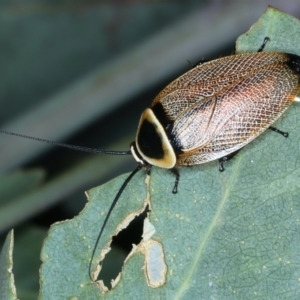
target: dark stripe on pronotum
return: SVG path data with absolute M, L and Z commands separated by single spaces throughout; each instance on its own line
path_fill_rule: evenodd
M 176 175 L 176 182 L 172 192 L 176 193 L 179 180 L 179 173 L 176 166 L 191 166 L 205 163 L 219 159 L 220 171 L 224 170 L 223 163 L 231 158 L 242 148 L 262 133 L 269 128 L 287 137 L 289 134 L 271 126 L 283 113 L 293 101 L 300 101 L 297 96 L 300 92 L 300 57 L 293 54 L 266 52 L 261 52 L 269 39 L 267 37 L 257 53 L 238 54 L 209 61 L 203 61 L 175 80 L 159 93 L 150 106 L 143 112 L 139 123 L 135 142 L 130 145 L 130 151 L 109 151 L 82 147 L 64 144 L 4 131 L 2 133 L 14 135 L 52 144 L 72 149 L 94 153 L 120 155 L 126 155 L 131 154 L 138 163 L 138 167 L 130 174 L 121 187 L 109 209 L 99 234 L 92 253 L 89 268 L 89 276 L 93 282 L 92 263 L 100 239 L 105 226 L 114 207 L 131 178 L 143 167 L 149 169 L 153 166 L 169 169 Z

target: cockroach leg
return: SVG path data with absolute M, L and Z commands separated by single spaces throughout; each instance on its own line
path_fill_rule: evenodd
M 222 172 L 225 170 L 224 166 L 224 162 L 225 162 L 233 158 L 241 149 L 240 149 L 236 151 L 219 159 L 219 171 Z M 271 127 L 267 128 L 273 131 L 282 135 L 283 137 L 288 138 L 289 134 L 288 132 L 285 132 L 278 129 L 274 127 L 270 126 Z
M 220 159 L 219 160 L 219 172 L 223 172 L 225 169 L 223 165 L 223 164 L 225 160 L 222 160 L 224 157 Z
M 172 192 L 174 194 L 178 193 L 178 187 L 180 175 L 178 169 L 174 168 L 170 169 L 170 170 L 176 177 L 174 185 Z
M 222 172 L 225 170 L 224 165 L 223 166 L 224 162 L 225 162 L 233 158 L 241 149 L 238 150 L 227 155 L 223 157 L 218 160 L 219 162 L 219 171 Z
M 151 169 L 152 165 L 149 165 L 146 169 L 146 173 L 149 177 L 151 173 Z
M 270 126 L 269 129 L 273 131 L 282 135 L 283 137 L 288 138 L 289 134 L 288 132 L 285 132 L 278 129 L 274 127 Z
M 264 49 L 268 41 L 269 43 L 270 39 L 269 37 L 265 37 L 263 43 L 260 47 L 257 52 L 262 52 Z

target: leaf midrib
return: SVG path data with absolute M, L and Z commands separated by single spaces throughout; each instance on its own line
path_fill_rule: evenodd
M 181 299 L 182 295 L 184 294 L 185 290 L 189 288 L 191 279 L 192 279 L 194 274 L 198 268 L 203 254 L 213 232 L 216 224 L 218 224 L 219 217 L 221 216 L 224 207 L 230 197 L 231 193 L 236 181 L 236 179 L 239 173 L 239 167 L 243 156 L 241 154 L 235 161 L 235 163 L 231 173 L 230 179 L 227 184 L 222 197 L 216 210 L 214 216 L 207 229 L 203 237 L 200 241 L 198 249 L 195 253 L 194 259 L 190 262 L 190 268 L 188 268 L 189 272 L 186 274 L 185 279 L 180 286 L 174 298 L 175 299 Z

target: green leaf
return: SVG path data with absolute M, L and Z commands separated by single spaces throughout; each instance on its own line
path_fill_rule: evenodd
M 13 231 L 11 230 L 7 236 L 0 255 L 0 299 L 6 300 L 10 300 L 17 299 L 16 289 L 15 286 L 14 281 L 14 277 L 12 272 L 13 264 L 12 258 L 13 248 Z
M 97 236 L 110 204 L 126 177 L 121 176 L 103 186 L 92 189 L 89 193 L 90 202 L 79 216 L 71 220 L 53 225 L 50 231 L 42 252 L 41 287 L 41 299 L 66 298 L 97 299 L 101 296 L 114 299 L 282 299 L 298 299 L 300 294 L 300 155 L 299 151 L 300 131 L 300 105 L 293 104 L 275 126 L 290 133 L 288 139 L 268 130 L 247 146 L 232 160 L 225 165 L 226 170 L 222 174 L 218 170 L 218 163 L 214 162 L 194 167 L 180 169 L 179 193 L 175 195 L 171 193 L 174 183 L 174 175 L 169 171 L 153 167 L 149 184 L 145 183 L 146 173 L 142 170 L 133 179 L 122 195 L 109 221 L 98 246 L 93 265 L 94 269 L 102 249 L 106 247 L 117 228 L 130 214 L 137 214 L 143 211 L 146 200 L 151 202 L 151 212 L 148 219 L 155 229 L 155 234 L 141 244 L 125 263 L 120 280 L 112 290 L 104 294 L 97 284 L 90 282 L 88 272 L 89 263 Z M 256 51 L 262 43 L 265 36 L 269 36 L 271 40 L 267 45 L 269 50 L 279 50 L 277 40 L 284 40 L 289 52 L 300 54 L 299 46 L 294 44 L 295 32 L 300 29 L 299 22 L 290 16 L 270 8 L 253 27 L 255 33 L 256 28 L 264 27 L 258 35 L 250 30 L 245 36 L 239 39 L 246 51 Z M 150 267 L 152 279 L 156 276 L 161 279 L 161 286 L 157 288 L 149 288 Z M 158 250 L 156 255 L 157 261 L 151 261 L 151 248 L 155 241 Z M 165 262 L 168 270 L 164 276 L 163 270 Z M 149 224 L 145 228 L 151 228 Z
M 298 19 L 290 15 L 284 13 L 270 6 L 257 22 L 251 26 L 250 30 L 237 39 L 236 52 L 240 53 L 245 52 L 256 52 L 266 36 L 272 40 L 266 44 L 264 51 L 281 52 L 297 54 L 299 55 L 299 43 L 298 38 L 300 35 L 300 24 Z
M 121 176 L 102 186 L 93 189 L 88 192 L 91 201 L 80 215 L 69 221 L 57 223 L 53 225 L 46 240 L 45 241 L 41 256 L 43 262 L 41 270 L 41 299 L 53 299 L 54 295 L 60 295 L 61 298 L 74 297 L 81 299 L 98 299 L 100 291 L 96 285 L 90 283 L 88 269 L 94 245 L 108 208 L 123 182 L 126 176 Z M 145 176 L 144 172 L 140 171 L 130 183 L 122 195 L 122 200 L 118 203 L 105 231 L 99 245 L 99 250 L 107 243 L 111 235 L 115 230 L 118 223 L 131 213 L 140 209 L 146 196 L 146 186 L 144 182 Z

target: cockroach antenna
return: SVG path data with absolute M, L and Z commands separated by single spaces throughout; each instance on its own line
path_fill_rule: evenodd
M 36 141 L 41 142 L 74 150 L 91 153 L 97 154 L 126 155 L 132 155 L 131 151 L 114 151 L 91 148 L 74 145 L 67 144 L 48 140 L 34 137 L 2 130 L 0 130 L 0 133 L 11 135 Z M 92 277 L 92 262 L 95 255 L 96 250 L 104 229 L 111 214 L 113 210 L 124 190 L 130 181 L 133 177 L 142 167 L 141 165 L 137 165 L 139 166 L 133 171 L 129 175 L 122 185 L 114 199 L 109 209 L 101 228 L 95 243 L 92 253 L 89 265 L 89 276 L 92 281 L 94 281 Z
M 143 166 L 137 165 L 139 166 L 130 173 L 130 174 L 123 183 L 117 194 L 114 199 L 106 215 L 105 219 L 101 228 L 94 246 L 92 254 L 89 265 L 89 276 L 91 280 L 91 281 L 95 282 L 94 281 L 92 274 L 92 262 L 95 255 L 96 250 L 104 229 L 109 218 L 113 210 L 124 190 L 133 177 L 142 167 Z
M 53 145 L 62 147 L 74 150 L 85 152 L 97 154 L 125 155 L 132 155 L 131 151 L 114 151 L 91 148 L 74 145 L 67 144 L 48 140 L 34 137 L 2 130 L 0 130 L 0 133 L 11 135 L 36 141 L 46 143 Z M 133 171 L 129 175 L 122 185 L 114 199 L 109 209 L 101 228 L 94 246 L 91 258 L 89 265 L 89 278 L 93 281 L 91 269 L 92 267 L 92 263 L 98 244 L 108 220 L 113 210 L 124 190 L 130 181 L 133 177 L 143 166 L 138 165 L 138 167 Z
M 96 154 L 125 155 L 131 155 L 131 151 L 114 151 L 91 148 L 74 145 L 67 144 L 58 142 L 56 142 L 44 139 L 21 134 L 11 132 L 2 130 L 0 130 L 0 133 L 11 135 L 32 140 L 50 144 L 53 145 L 62 147 L 78 151 L 92 153 Z

